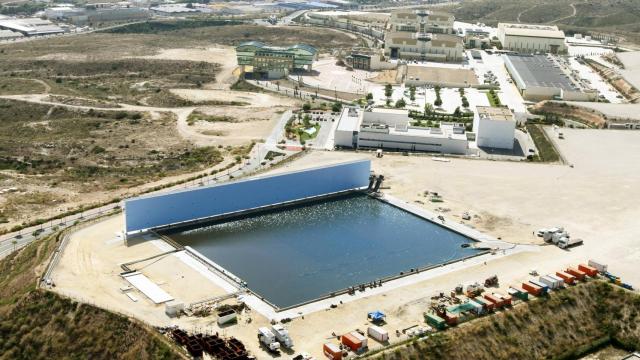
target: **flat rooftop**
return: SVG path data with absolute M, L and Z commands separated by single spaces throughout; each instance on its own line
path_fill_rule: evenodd
M 555 38 L 560 39 L 564 39 L 565 35 L 563 31 L 559 30 L 558 26 L 550 25 L 524 24 L 498 23 L 498 29 L 503 28 L 506 35 L 517 36 L 534 37 Z
M 619 70 L 619 73 L 630 83 L 636 88 L 640 90 L 640 51 L 635 51 L 631 52 L 617 53 L 616 55 L 621 62 L 624 66 L 624 69 Z
M 479 83 L 475 74 L 472 70 L 466 69 L 455 69 L 442 67 L 422 66 L 407 66 L 407 79 L 411 80 L 428 82 L 432 83 L 449 84 L 453 83 L 458 84 L 478 85 Z
M 62 28 L 48 20 L 43 20 L 39 18 L 17 18 L 15 19 L 10 19 L 0 20 L 0 29 L 7 29 L 29 35 L 41 35 L 59 33 L 65 32 Z
M 504 54 L 505 60 L 511 63 L 517 74 L 527 87 L 540 87 L 559 88 L 568 91 L 575 91 L 579 90 L 569 78 L 554 61 L 550 60 L 546 55 L 534 55 Z
M 344 107 L 341 114 L 337 128 L 337 130 L 342 131 L 357 131 L 359 127 L 361 111 L 351 107 Z
M 505 107 L 476 106 L 478 115 L 482 119 L 487 119 L 501 121 L 515 121 L 513 114 L 509 108 Z

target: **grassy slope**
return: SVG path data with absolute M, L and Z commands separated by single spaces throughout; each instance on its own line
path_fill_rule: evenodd
M 372 357 L 384 359 L 572 359 L 596 345 L 612 341 L 617 345 L 628 350 L 636 350 L 640 348 L 640 296 L 623 290 L 601 281 L 593 281 L 587 284 L 580 285 L 495 315 L 484 318 L 432 336 L 423 341 L 414 341 L 393 351 L 377 354 Z
M 554 146 L 547 137 L 544 133 L 544 130 L 538 125 L 532 124 L 527 126 L 527 130 L 530 134 L 539 152 L 539 156 L 541 161 L 546 162 L 556 162 L 560 160 L 560 156 Z
M 57 240 L 55 235 L 36 242 L 0 261 L 0 359 L 49 359 L 72 358 L 111 359 L 178 359 L 183 357 L 169 343 L 151 329 L 127 318 L 86 304 L 80 304 L 51 292 L 36 289 L 36 282 L 43 268 L 43 264 L 51 254 Z

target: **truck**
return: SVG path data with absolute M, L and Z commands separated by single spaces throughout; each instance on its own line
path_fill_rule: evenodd
M 269 328 L 265 327 L 258 328 L 258 338 L 261 344 L 263 344 L 269 351 L 274 353 L 278 353 L 280 348 L 280 344 L 273 333 Z
M 559 248 L 564 249 L 574 246 L 580 245 L 584 242 L 583 241 L 582 239 L 577 239 L 569 237 L 565 237 L 560 239 L 559 240 L 556 244 Z
M 272 331 L 274 334 L 277 340 L 280 344 L 286 348 L 291 349 L 293 346 L 293 342 L 288 332 L 284 327 L 284 326 L 280 324 L 277 324 L 272 326 Z
M 597 261 L 593 259 L 591 259 L 588 261 L 588 265 L 598 270 L 598 272 L 603 273 L 609 272 L 608 271 L 608 265 L 605 264 L 601 262 Z

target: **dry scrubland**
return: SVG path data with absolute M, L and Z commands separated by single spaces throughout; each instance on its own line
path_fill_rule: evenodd
M 577 286 L 538 300 L 532 301 L 527 305 L 517 306 L 511 310 L 466 324 L 423 340 L 412 341 L 391 351 L 371 356 L 377 359 L 567 359 L 579 358 L 585 352 L 596 347 L 611 343 L 631 351 L 640 348 L 640 295 L 629 292 L 600 281 L 595 281 L 590 283 Z
M 43 265 L 51 254 L 59 237 L 53 235 L 30 245 L 0 261 L 0 359 L 42 359 L 65 358 L 120 359 L 179 359 L 185 357 L 165 339 L 146 326 L 122 316 L 85 304 L 81 304 L 53 293 L 35 289 L 37 279 L 43 270 Z
M 500 22 L 515 22 L 532 23 L 552 23 L 558 25 L 564 30 L 586 33 L 594 32 L 599 33 L 614 33 L 620 35 L 630 42 L 640 44 L 640 3 L 636 0 L 588 0 L 584 1 L 564 0 L 478 0 L 474 1 L 466 1 L 451 10 L 459 21 L 468 21 L 473 23 L 480 22 L 494 25 Z M 574 17 L 572 3 L 576 10 Z
M 0 45 L 0 96 L 14 96 L 28 94 L 49 94 L 47 98 L 30 99 L 86 108 L 78 108 L 21 102 L 5 98 L 0 101 L 0 118 L 8 120 L 0 123 L 0 179 L 3 188 L 18 186 L 23 193 L 0 196 L 0 223 L 9 222 L 8 226 L 66 211 L 79 205 L 114 199 L 108 192 L 132 187 L 163 178 L 202 170 L 224 162 L 239 161 L 250 149 L 250 145 L 267 135 L 283 111 L 299 104 L 294 100 L 247 92 L 211 91 L 206 89 L 228 89 L 235 80 L 235 54 L 230 46 L 250 39 L 281 44 L 306 42 L 323 49 L 352 45 L 353 37 L 331 30 L 304 28 L 267 28 L 244 24 L 217 26 L 215 21 L 148 22 L 139 26 L 119 28 L 116 33 L 96 33 L 11 44 Z M 194 109 L 213 116 L 204 121 L 191 121 L 191 126 L 186 125 L 188 113 Z M 126 105 L 139 106 L 135 110 L 112 111 Z M 95 108 L 88 113 L 86 107 Z

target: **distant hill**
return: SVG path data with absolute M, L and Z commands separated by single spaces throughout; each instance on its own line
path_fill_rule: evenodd
M 545 23 L 556 24 L 568 33 L 610 33 L 623 37 L 625 41 L 640 45 L 640 0 L 588 0 L 584 1 L 576 0 L 467 0 L 456 6 L 452 10 L 457 20 L 475 23 L 480 22 L 492 25 L 502 22 Z

